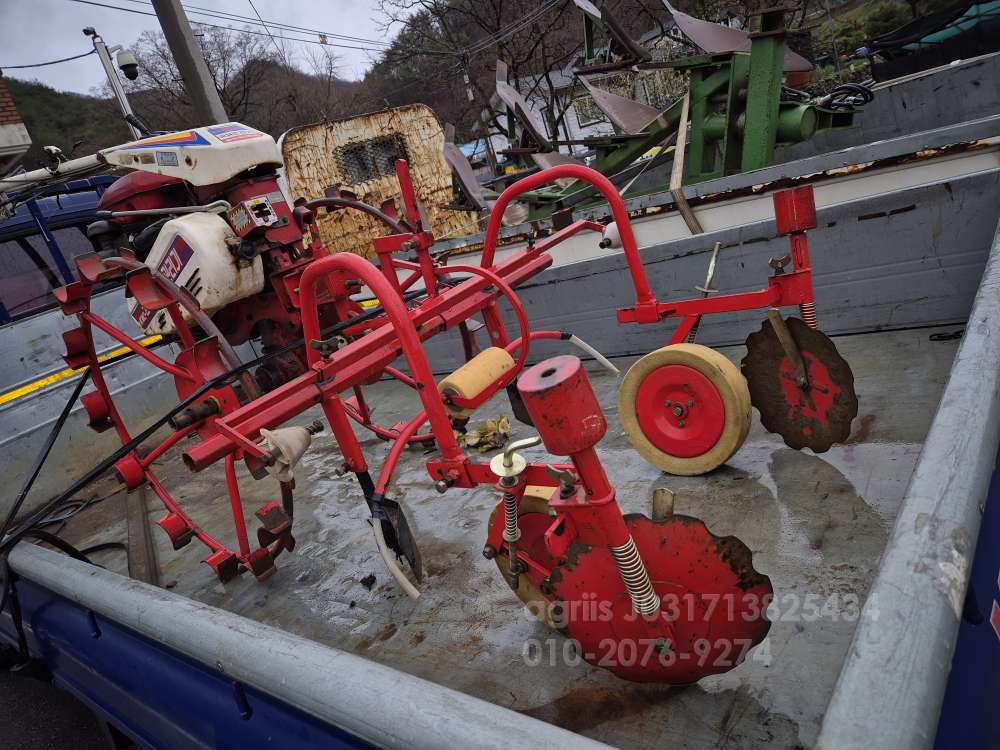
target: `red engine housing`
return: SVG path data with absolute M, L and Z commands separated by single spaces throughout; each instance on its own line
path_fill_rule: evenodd
M 105 211 L 128 211 L 170 207 L 184 205 L 190 202 L 186 185 L 183 179 L 139 171 L 135 171 L 124 176 L 114 182 L 103 194 L 98 204 L 98 209 Z M 130 219 L 115 219 L 117 223 L 131 223 Z

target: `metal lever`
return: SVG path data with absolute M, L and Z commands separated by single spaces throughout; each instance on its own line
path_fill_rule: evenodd
M 499 477 L 515 477 L 522 473 L 527 465 L 527 461 L 515 451 L 541 445 L 541 439 L 538 435 L 528 438 L 511 442 L 504 449 L 502 453 L 496 455 L 490 462 L 491 471 Z
M 111 211 L 97 211 L 95 216 L 102 219 L 113 218 L 123 218 L 165 215 L 176 215 L 196 213 L 221 213 L 231 209 L 231 204 L 224 200 L 217 200 L 204 205 L 184 206 L 161 208 L 151 208 L 139 210 Z
M 701 291 L 706 298 L 711 293 L 719 291 L 711 287 L 716 272 L 717 260 L 721 245 L 721 242 L 716 242 L 713 249 L 707 272 L 704 286 L 695 286 L 696 290 Z
M 702 298 L 708 298 L 710 294 L 719 291 L 711 287 L 716 271 L 718 254 L 721 247 L 721 242 L 716 242 L 713 249 L 707 272 L 704 286 L 695 286 L 696 290 L 702 292 Z M 701 320 L 701 316 L 697 316 L 685 340 L 686 343 L 695 343 L 700 325 Z

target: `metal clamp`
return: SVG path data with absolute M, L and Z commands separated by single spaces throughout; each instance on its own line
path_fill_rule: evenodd
M 775 275 L 784 274 L 784 269 L 792 260 L 790 255 L 786 255 L 779 258 L 770 258 L 768 262 L 769 267 L 774 270 Z

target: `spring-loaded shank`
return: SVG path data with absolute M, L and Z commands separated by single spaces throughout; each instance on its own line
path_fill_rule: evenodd
M 651 616 L 656 614 L 660 608 L 659 598 L 654 590 L 645 566 L 635 545 L 634 540 L 630 534 L 625 545 L 617 546 L 611 546 L 610 549 L 622 579 L 631 599 L 634 612 L 644 616 Z

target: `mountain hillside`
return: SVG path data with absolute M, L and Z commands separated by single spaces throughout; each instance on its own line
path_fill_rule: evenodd
M 60 92 L 40 83 L 5 77 L 7 86 L 32 139 L 32 146 L 21 162 L 26 169 L 35 169 L 44 159 L 42 148 L 47 145 L 57 145 L 67 155 L 83 156 L 105 147 L 128 140 L 130 135 L 116 105 L 112 100 L 66 92 Z M 72 147 L 80 141 L 74 153 Z

